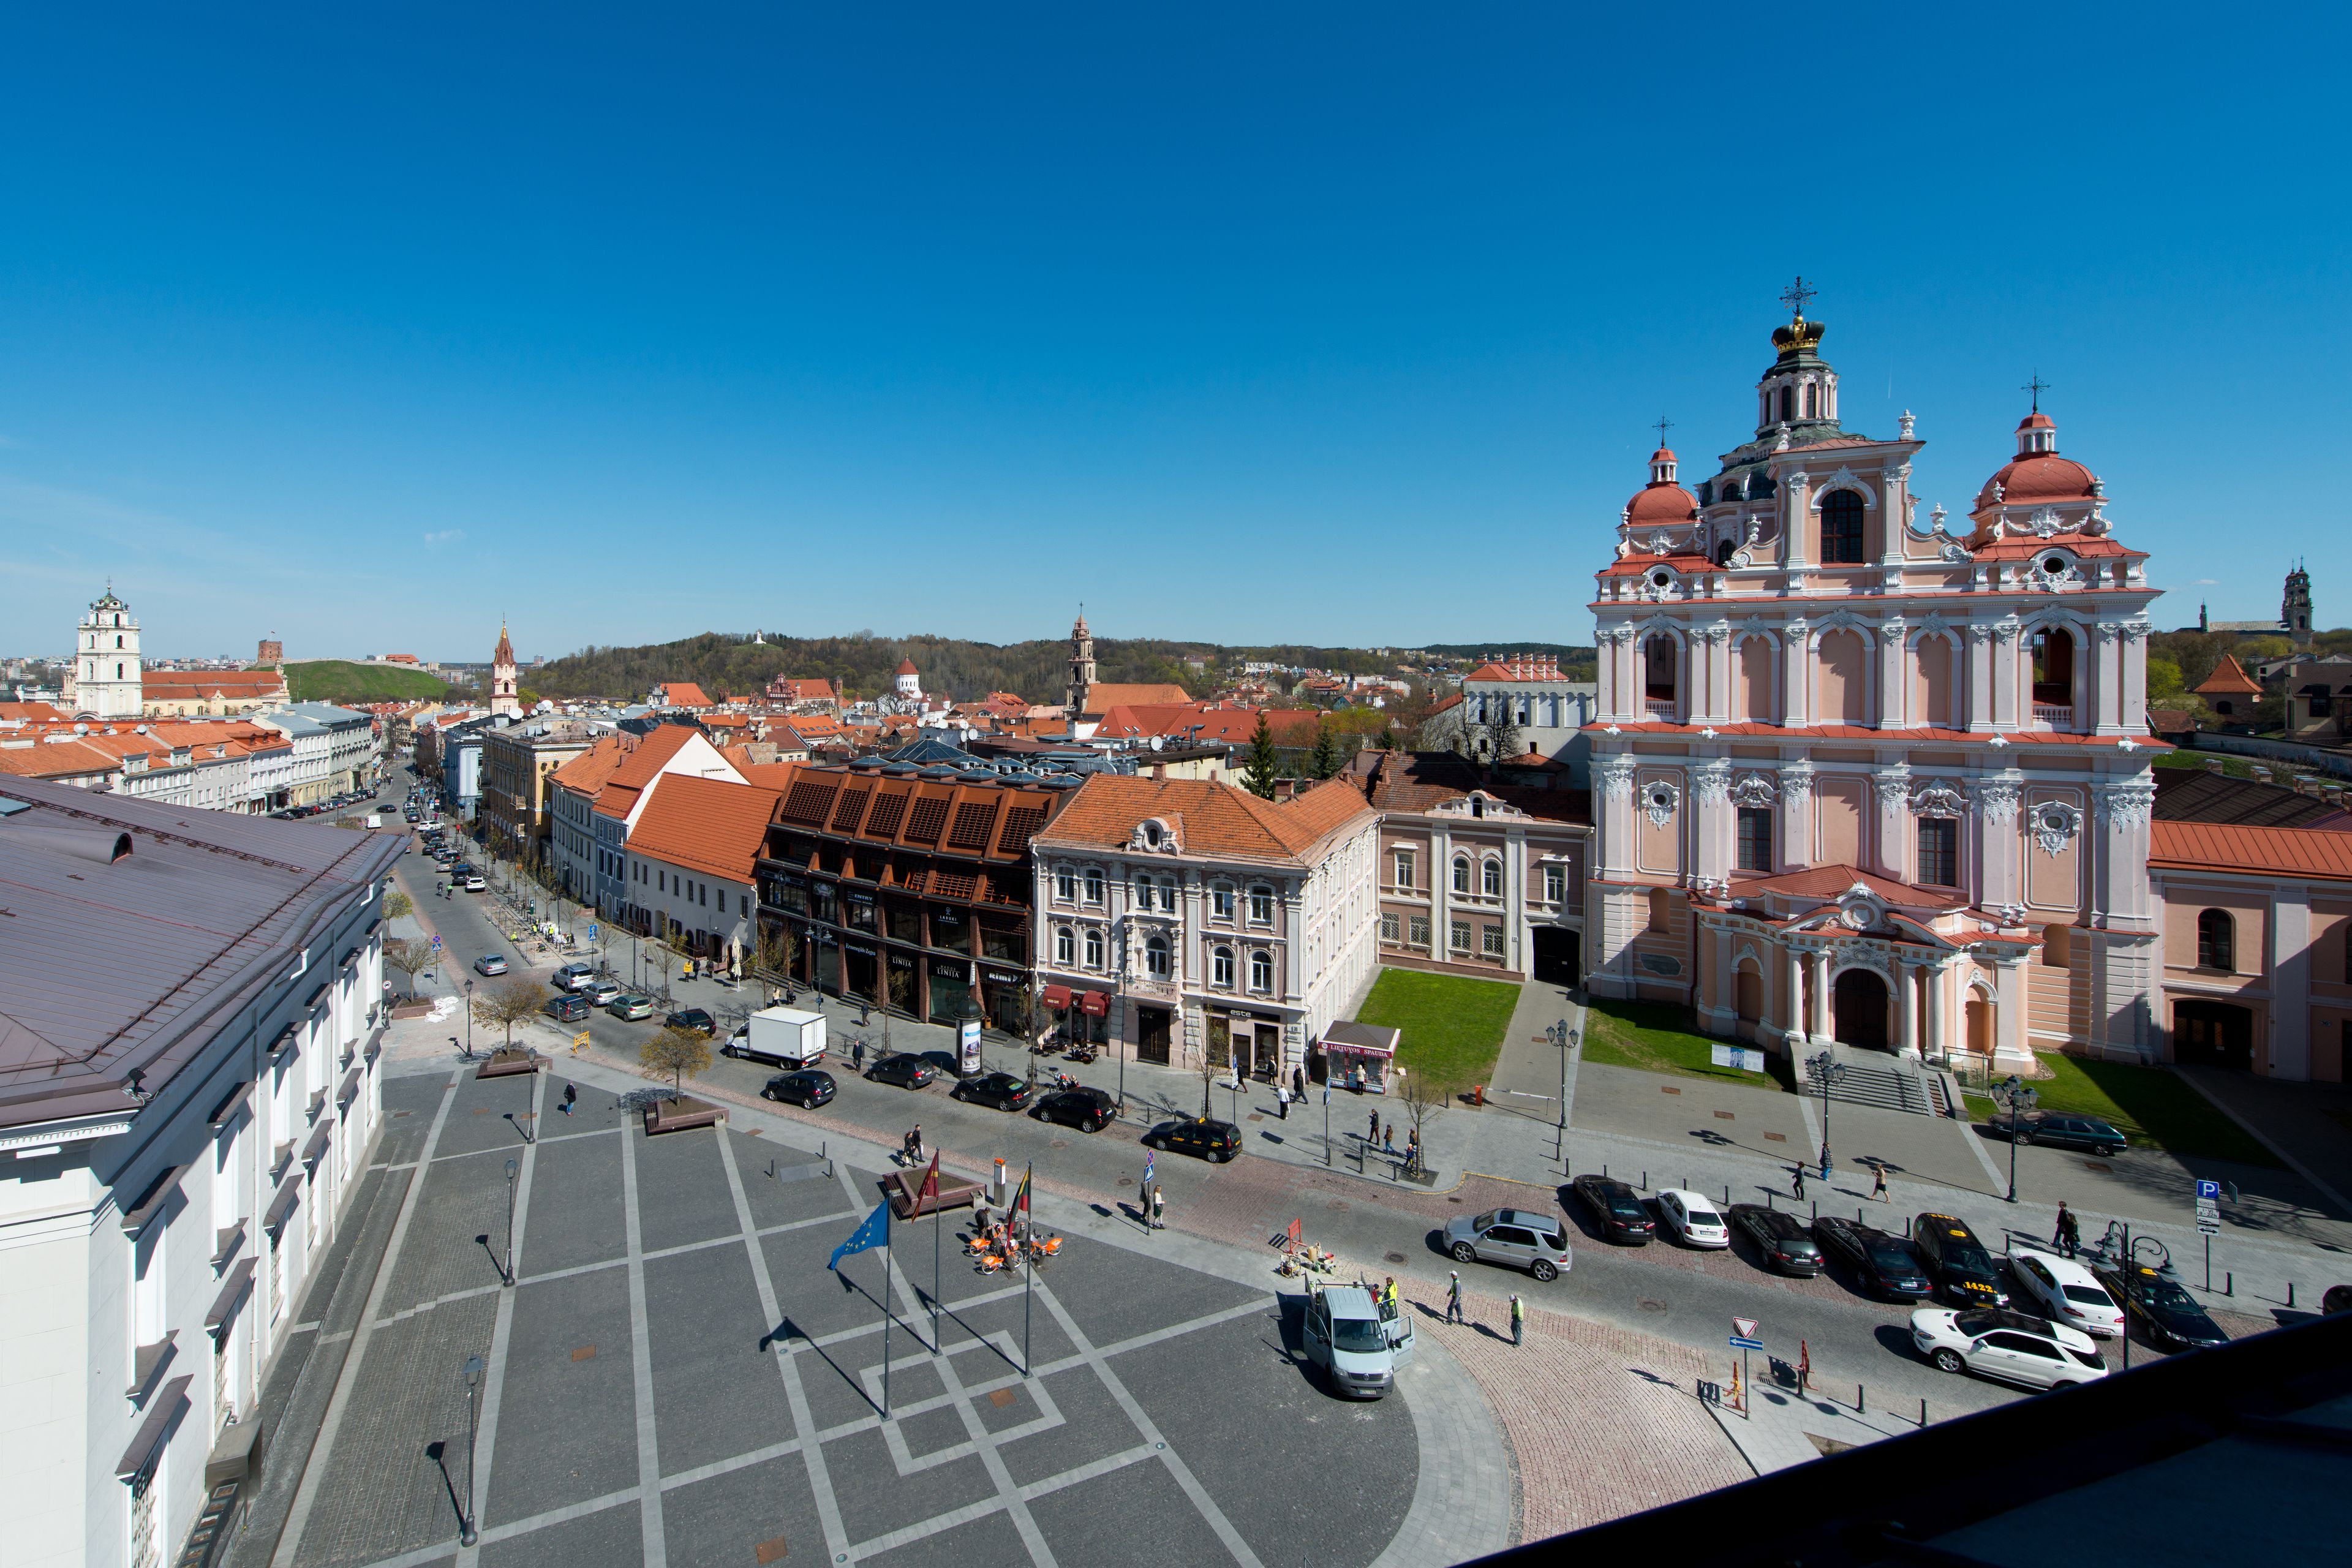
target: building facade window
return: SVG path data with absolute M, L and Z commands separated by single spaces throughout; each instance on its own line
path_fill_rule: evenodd
M 1947 818 L 1923 818 L 1917 825 L 1916 861 L 1916 880 L 1923 885 L 1942 888 L 1957 888 L 1958 873 L 1958 821 Z
M 1467 921 L 1454 921 L 1450 922 L 1450 944 L 1453 951 L 1467 952 L 1471 948 L 1471 925 Z
M 1488 923 L 1482 926 L 1482 951 L 1486 956 L 1499 959 L 1504 956 L 1504 929 L 1498 924 Z
M 2234 921 L 2228 911 L 2209 908 L 2199 914 L 2197 924 L 2197 965 L 2200 969 L 2234 972 Z
M 1085 935 L 1085 965 L 1091 970 L 1101 970 L 1104 961 L 1104 946 L 1101 931 L 1090 929 Z
M 1145 962 L 1147 973 L 1155 979 L 1166 979 L 1171 972 L 1170 946 L 1165 937 L 1155 935 L 1147 940 L 1145 946 Z
M 1066 903 L 1075 902 L 1076 893 L 1076 879 L 1071 869 L 1064 868 L 1056 871 L 1055 889 L 1057 900 Z
M 1274 962 L 1270 952 L 1261 950 L 1251 952 L 1249 963 L 1250 988 L 1253 993 L 1268 994 L 1273 990 Z
M 1234 889 L 1228 884 L 1220 883 L 1213 885 L 1211 891 L 1211 917 L 1216 921 L 1231 922 L 1234 916 Z
M 1250 888 L 1249 895 L 1249 912 L 1251 924 L 1268 927 L 1273 923 L 1274 894 L 1272 888 L 1260 885 Z
M 1558 904 L 1563 902 L 1567 897 L 1567 867 L 1556 863 L 1544 865 L 1543 871 L 1544 899 L 1548 903 Z
M 1414 887 L 1415 856 L 1412 850 L 1397 850 L 1393 856 L 1394 876 L 1393 885 L 1401 890 L 1410 890 Z
M 1410 918 L 1408 929 L 1410 945 L 1425 951 L 1431 944 L 1431 919 L 1425 915 L 1414 915 Z
M 1055 962 L 1065 967 L 1072 966 L 1076 958 L 1076 936 L 1071 928 L 1066 926 L 1056 928 L 1055 941 Z
M 1838 489 L 1823 497 L 1821 507 L 1822 562 L 1825 564 L 1857 564 L 1864 563 L 1864 511 L 1863 499 L 1851 489 Z
M 1773 852 L 1773 813 L 1769 807 L 1740 807 L 1737 817 L 1737 867 L 1740 870 L 1769 873 L 1774 869 Z
M 1484 896 L 1491 898 L 1499 898 L 1503 892 L 1503 865 L 1498 859 L 1488 858 L 1482 863 L 1481 873 L 1481 889 Z
M 1401 921 L 1396 913 L 1384 911 L 1381 917 L 1380 933 L 1381 942 L 1393 945 L 1399 942 L 1401 937 Z
M 1467 856 L 1456 856 L 1452 864 L 1452 890 L 1458 894 L 1468 895 L 1471 890 L 1471 866 Z
M 1089 868 L 1085 874 L 1086 903 L 1099 907 L 1104 901 L 1105 879 L 1101 869 Z
M 1232 947 L 1219 946 L 1212 951 L 1212 972 L 1213 983 L 1216 987 L 1231 989 L 1234 983 L 1234 955 Z

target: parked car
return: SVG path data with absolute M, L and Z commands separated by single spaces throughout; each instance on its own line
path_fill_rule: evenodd
M 487 884 L 482 875 L 478 871 L 467 875 L 463 881 L 464 889 L 470 892 L 478 892 L 485 890 Z
M 1916 1215 L 1911 1237 L 1942 1300 L 1967 1308 L 2007 1308 L 2011 1299 L 1992 1257 L 1963 1220 L 1948 1215 L 1928 1212 Z
M 1987 1127 L 1994 1135 L 2017 1142 L 2074 1149 L 2107 1156 L 2121 1155 L 2128 1146 L 2126 1136 L 2110 1123 L 2095 1117 L 2036 1110 L 2015 1114 L 2001 1111 L 1988 1119 Z
M 593 1006 L 605 1006 L 624 992 L 624 987 L 616 981 L 609 977 L 593 977 L 578 988 L 578 994 L 586 997 Z
M 836 1084 L 829 1073 L 814 1069 L 806 1069 L 772 1077 L 761 1090 L 762 1098 L 809 1108 L 821 1107 L 833 1100 L 836 1092 Z
M 1200 1157 L 1211 1163 L 1226 1163 L 1237 1157 L 1244 1148 L 1240 1129 L 1233 1122 L 1211 1119 L 1187 1118 L 1156 1126 L 1144 1141 L 1149 1146 Z
M 1995 1309 L 1955 1310 L 1930 1308 L 1912 1313 L 1911 1334 L 1921 1353 L 1945 1373 L 1969 1372 L 2040 1390 L 2071 1387 L 2105 1377 L 2108 1370 L 2089 1338 L 2076 1330 L 2015 1312 Z
M 1027 1104 L 1034 1088 L 1024 1079 L 999 1070 L 959 1081 L 951 1092 L 951 1098 L 986 1105 L 1003 1111 L 1018 1110 Z
M 555 1021 L 565 1023 L 581 1023 L 587 1019 L 593 1008 L 587 998 L 574 994 L 558 994 L 542 1005 L 541 1011 Z
M 1794 1215 L 1768 1206 L 1743 1203 L 1729 1206 L 1730 1223 L 1750 1239 L 1769 1267 L 1795 1277 L 1811 1278 L 1820 1275 L 1826 1266 L 1821 1248 L 1809 1231 L 1805 1222 Z
M 1657 1209 L 1668 1230 L 1684 1245 L 1696 1248 L 1725 1248 L 1730 1244 L 1727 1222 L 1709 1199 L 1695 1192 L 1675 1189 L 1661 1190 L 1656 1198 Z
M 909 1090 L 921 1089 L 937 1077 L 937 1069 L 919 1057 L 906 1053 L 894 1053 L 880 1058 L 866 1069 L 865 1076 L 871 1081 L 897 1084 Z
M 1593 1215 L 1604 1237 L 1611 1241 L 1624 1241 L 1637 1246 L 1645 1245 L 1655 1236 L 1656 1223 L 1630 1185 L 1602 1175 L 1588 1173 L 1575 1178 L 1570 1187 Z
M 2116 1301 L 2087 1268 L 2077 1261 L 2049 1253 L 2011 1251 L 2008 1259 L 2010 1274 L 2018 1286 L 2020 1301 L 2031 1303 L 2052 1320 L 2099 1338 L 2111 1338 L 2123 1331 L 2123 1314 Z
M 1849 1267 L 1864 1294 L 1903 1300 L 1925 1300 L 1933 1294 L 1933 1284 L 1910 1243 L 1903 1237 L 1833 1215 L 1821 1215 L 1812 1222 L 1811 1232 L 1826 1255 L 1834 1256 Z
M 1324 1368 L 1330 1391 L 1343 1398 L 1381 1398 L 1393 1385 L 1398 1356 L 1385 1329 L 1370 1290 L 1363 1287 L 1331 1285 L 1312 1292 L 1300 1330 L 1307 1362 Z
M 2168 1275 L 2146 1265 L 2135 1264 L 2123 1270 L 2108 1265 L 2095 1268 L 2094 1276 L 2139 1328 L 2142 1340 L 2158 1349 L 2179 1351 L 2216 1346 L 2228 1342 L 2228 1338 L 2188 1292 Z
M 655 1012 L 654 999 L 642 994 L 625 993 L 613 997 L 605 1005 L 613 1016 L 624 1021 L 637 1021 L 649 1019 Z
M 477 973 L 485 976 L 497 976 L 508 973 L 509 965 L 502 955 L 492 953 L 481 956 L 475 961 L 472 966 Z
M 1116 1120 L 1118 1110 L 1116 1099 L 1105 1091 L 1088 1087 L 1052 1093 L 1036 1101 L 1032 1113 L 1043 1120 L 1093 1133 Z
M 593 966 L 585 963 L 576 962 L 559 966 L 551 978 L 553 984 L 561 991 L 574 992 L 582 990 L 593 979 L 595 973 Z
M 1444 1230 L 1445 1248 L 1457 1262 L 1491 1262 L 1528 1269 L 1538 1281 L 1550 1281 L 1570 1268 L 1573 1258 L 1559 1219 L 1548 1214 L 1505 1208 L 1473 1216 L 1458 1215 L 1449 1220 Z
M 666 1016 L 665 1023 L 666 1027 L 687 1029 L 701 1034 L 706 1037 L 716 1037 L 717 1022 L 708 1011 L 698 1008 L 689 1008 L 672 1012 Z

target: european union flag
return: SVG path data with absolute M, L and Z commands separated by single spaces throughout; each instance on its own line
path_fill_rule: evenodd
M 836 1269 L 843 1257 L 876 1247 L 887 1245 L 889 1207 L 887 1201 L 879 1205 L 847 1239 L 834 1250 L 828 1264 L 828 1269 Z

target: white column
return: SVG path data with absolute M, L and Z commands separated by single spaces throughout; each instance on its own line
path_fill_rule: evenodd
M 1927 1034 L 1924 1053 L 1930 1057 L 1941 1056 L 1948 1051 L 1946 1014 L 1948 969 L 1944 963 L 1927 967 Z
M 1811 997 L 1809 1026 L 1813 1041 L 1818 1044 L 1828 1044 L 1830 1035 L 1829 955 L 1827 950 L 1816 950 L 1809 954 L 1812 974 L 1812 993 Z
M 1810 711 L 1810 683 L 1807 672 L 1811 658 L 1810 628 L 1801 616 L 1785 628 L 1781 647 L 1781 724 L 1785 727 L 1803 726 Z
M 1916 1054 L 1921 1049 L 1918 1037 L 1917 999 L 1918 966 L 1907 961 L 1898 961 L 1896 968 L 1899 994 L 1899 1031 L 1897 1049 L 1902 1054 Z
M 1787 954 L 1787 983 L 1786 1013 L 1791 1051 L 1808 1036 L 1803 974 L 1805 955 L 1800 950 L 1790 949 Z

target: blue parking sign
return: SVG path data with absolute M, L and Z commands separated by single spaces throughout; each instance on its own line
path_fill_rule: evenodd
M 2200 1200 L 2218 1200 L 2221 1194 L 2221 1188 L 2218 1181 L 2199 1179 L 2196 1183 L 2196 1197 Z

